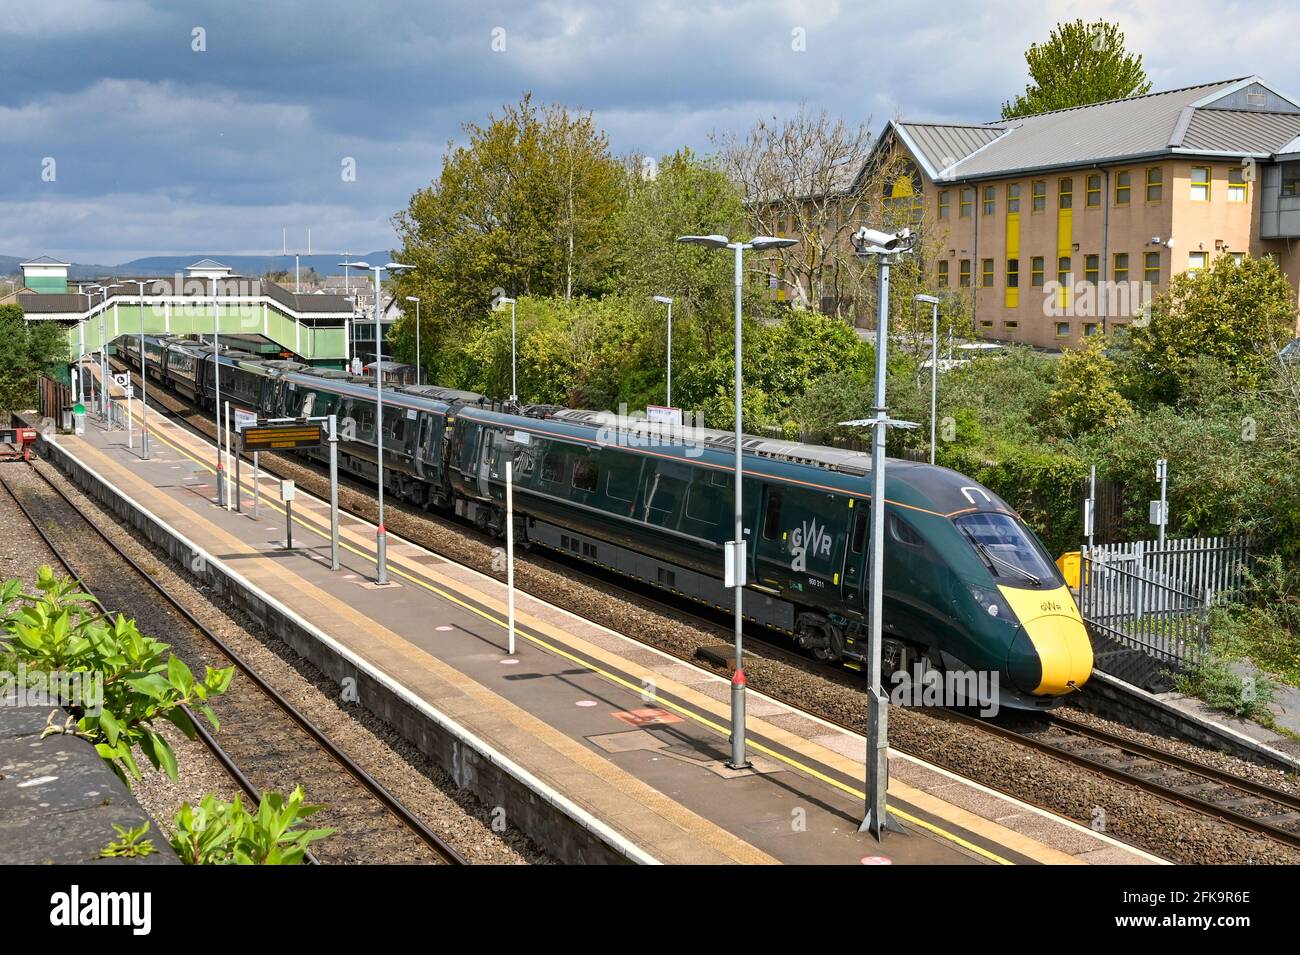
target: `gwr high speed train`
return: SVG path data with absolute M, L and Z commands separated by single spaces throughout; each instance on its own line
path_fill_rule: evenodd
M 729 432 L 699 429 L 665 434 L 646 422 L 620 421 L 602 413 L 549 406 L 508 407 L 477 394 L 425 385 L 383 390 L 384 486 L 415 505 L 454 512 L 495 534 L 504 534 L 504 461 L 513 458 L 517 540 L 572 556 L 722 609 L 730 603 L 722 579 L 723 543 L 733 537 L 734 436 Z M 997 494 L 953 470 L 893 459 L 888 470 L 884 596 L 887 659 L 902 670 L 921 660 L 945 669 L 997 673 L 1001 705 L 1037 709 L 1049 707 L 1089 679 L 1094 657 L 1077 605 L 1037 537 Z M 751 437 L 744 439 L 744 517 L 748 587 L 744 611 L 752 621 L 788 634 L 819 658 L 859 666 L 865 658 L 871 478 L 869 454 Z M 341 424 L 340 466 L 372 482 L 378 477 L 375 393 L 371 379 L 284 361 L 265 361 L 189 341 L 145 337 L 148 376 L 204 405 L 213 402 L 213 372 L 219 364 L 222 398 L 269 418 L 336 414 Z M 139 368 L 138 344 L 129 338 L 124 353 Z

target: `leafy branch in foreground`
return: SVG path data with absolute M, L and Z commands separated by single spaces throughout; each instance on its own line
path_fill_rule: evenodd
M 16 658 L 31 669 L 50 674 L 87 676 L 81 685 L 94 687 L 94 699 L 88 691 L 70 710 L 63 726 L 52 722 L 43 735 L 68 732 L 91 741 L 126 785 L 142 775 L 134 753 L 138 749 L 155 769 L 162 769 L 173 781 L 178 777 L 176 757 L 170 744 L 155 726 L 160 719 L 170 722 L 192 740 L 197 730 L 188 708 L 195 707 L 216 730 L 219 722 L 207 701 L 227 691 L 235 668 L 208 669 L 200 682 L 182 660 L 169 652 L 169 645 L 141 634 L 133 621 L 118 615 L 113 618 L 91 611 L 92 597 L 77 590 L 74 580 L 56 578 L 49 567 L 41 567 L 35 584 L 40 595 L 23 594 L 20 581 L 10 580 L 0 585 L 0 623 Z

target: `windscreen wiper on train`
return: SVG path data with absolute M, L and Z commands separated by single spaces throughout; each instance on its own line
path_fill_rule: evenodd
M 1006 567 L 1020 575 L 1035 586 L 1041 586 L 1041 579 L 1018 565 L 999 557 L 991 552 L 986 545 L 977 539 L 966 529 L 962 527 L 962 532 L 980 554 L 995 576 L 1001 576 L 996 569 L 995 564 Z

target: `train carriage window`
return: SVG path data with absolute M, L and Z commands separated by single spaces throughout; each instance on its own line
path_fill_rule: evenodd
M 726 500 L 724 493 L 717 489 L 717 486 L 703 475 L 698 475 L 688 490 L 685 514 L 689 520 L 714 528 L 721 522 L 725 509 Z
M 687 466 L 674 462 L 659 462 L 648 484 L 645 495 L 643 521 L 661 526 L 671 526 L 675 523 L 674 517 L 678 512 L 689 483 L 690 472 Z
M 597 489 L 599 476 L 597 464 L 590 459 L 582 458 L 577 461 L 574 467 L 572 484 L 575 490 L 588 493 L 593 492 Z
M 714 486 L 730 487 L 733 485 L 732 472 L 716 468 L 710 470 L 710 481 Z
M 612 499 L 628 503 L 635 501 L 640 475 L 640 460 L 627 455 L 617 455 L 612 465 L 608 470 L 606 481 L 606 494 Z
M 541 476 L 544 481 L 553 484 L 562 484 L 567 481 L 572 455 L 562 448 L 552 444 L 546 453 L 542 463 Z
M 891 537 L 896 541 L 912 547 L 922 547 L 925 543 L 924 538 L 913 529 L 907 522 L 896 515 L 890 513 L 888 523 Z
M 855 522 L 851 539 L 851 549 L 853 553 L 859 554 L 864 552 L 866 544 L 867 531 L 869 524 L 869 512 L 865 501 L 859 501 L 856 510 Z
M 774 540 L 780 537 L 781 501 L 781 491 L 769 489 L 767 499 L 762 532 L 764 539 Z

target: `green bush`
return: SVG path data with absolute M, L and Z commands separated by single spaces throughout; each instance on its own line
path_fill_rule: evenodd
M 333 834 L 333 829 L 298 829 L 299 823 L 324 807 L 304 804 L 305 796 L 301 787 L 296 787 L 287 800 L 279 793 L 263 793 L 256 814 L 248 813 L 238 796 L 231 802 L 225 802 L 210 794 L 206 795 L 197 808 L 185 803 L 175 817 L 175 832 L 170 843 L 184 863 L 197 865 L 298 865 L 304 862 L 310 845 Z

